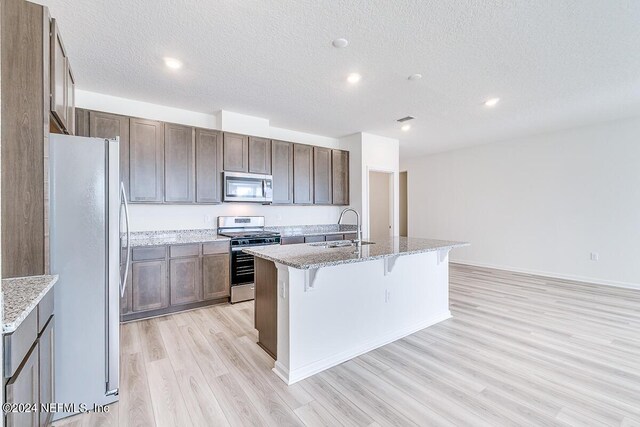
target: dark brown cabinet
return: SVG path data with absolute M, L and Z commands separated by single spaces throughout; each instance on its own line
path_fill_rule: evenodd
M 83 110 L 77 110 L 77 115 L 76 134 L 80 136 L 86 136 L 102 138 L 119 138 L 120 164 L 120 178 L 129 194 L 129 118 L 125 116 L 100 112 Z
M 255 137 L 249 137 L 248 142 L 248 171 L 251 173 L 271 175 L 272 165 L 271 150 L 272 150 L 271 140 L 265 138 Z
M 223 137 L 223 165 L 224 171 L 237 172 L 248 172 L 249 166 L 248 136 L 224 132 Z
M 230 294 L 230 258 L 228 254 L 218 254 L 214 255 L 207 255 L 202 258 L 202 274 L 203 296 L 204 300 L 228 297 Z
M 196 163 L 196 202 L 201 203 L 220 203 L 222 200 L 221 194 L 222 182 L 222 148 L 221 133 L 213 130 L 195 129 Z
M 200 276 L 201 272 L 200 257 L 190 257 L 171 259 L 169 267 L 170 269 L 170 277 L 171 305 L 177 305 L 199 301 L 202 297 L 202 281 Z
M 306 241 L 305 240 L 304 236 L 289 236 L 287 237 L 282 237 L 281 240 L 281 245 L 298 244 L 304 243 Z
M 293 143 L 274 140 L 271 143 L 271 158 L 273 182 L 273 204 L 293 204 Z
M 277 269 L 274 263 L 264 259 L 256 258 L 255 263 L 255 293 L 254 316 L 254 323 L 255 327 L 258 331 L 258 340 L 257 344 L 276 360 L 277 358 L 277 308 L 278 302 Z
M 272 175 L 273 197 L 272 204 L 287 205 L 349 205 L 349 152 L 341 150 L 212 130 L 79 109 L 75 111 L 77 135 L 110 138 L 120 136 L 121 158 L 121 177 L 129 191 L 129 202 L 152 203 L 215 204 L 223 202 L 223 171 Z
M 66 129 L 68 134 L 74 134 L 75 132 L 75 78 L 68 59 L 66 61 L 66 109 L 67 125 Z
M 155 121 L 131 118 L 130 123 L 130 201 L 135 202 L 162 202 L 164 198 L 164 142 L 163 123 Z
M 308 145 L 294 144 L 293 149 L 293 164 L 294 204 L 313 204 L 313 147 Z
M 38 344 L 36 343 L 18 371 L 11 378 L 7 383 L 5 388 L 6 392 L 5 401 L 9 404 L 39 404 L 39 353 Z M 38 427 L 39 423 L 38 411 L 27 411 L 23 412 L 8 412 L 6 416 L 7 426 L 27 426 Z
M 51 37 L 50 44 L 50 91 L 51 89 L 50 106 L 51 112 L 57 121 L 59 126 L 63 131 L 67 128 L 68 102 L 67 85 L 68 81 L 67 60 L 66 51 L 55 19 L 51 19 L 50 32 Z
M 165 202 L 178 202 L 187 203 L 195 201 L 195 144 L 194 129 L 186 126 L 164 123 L 164 151 Z
M 125 293 L 121 298 L 122 321 L 135 320 L 204 306 L 226 301 L 230 295 L 230 267 L 229 240 L 220 240 L 204 243 L 193 243 L 164 246 L 156 246 L 134 247 L 132 253 L 132 263 Z
M 332 203 L 332 169 L 331 164 L 332 158 L 331 149 L 320 147 L 313 147 L 314 193 L 314 204 L 323 204 L 327 205 Z
M 304 242 L 307 243 L 324 242 L 326 239 L 324 235 L 318 235 L 314 236 L 305 236 L 304 238 Z
M 50 89 L 49 70 L 49 16 L 46 7 L 22 0 L 2 0 L 0 4 L 1 56 L 2 71 L 1 86 L 1 164 L 2 206 L 1 210 L 2 266 L 2 276 L 6 278 L 46 274 L 48 270 L 48 244 L 45 218 L 48 204 L 45 199 L 46 177 L 49 168 L 44 158 L 48 156 L 48 139 L 51 104 L 49 100 Z
M 169 306 L 169 293 L 167 275 L 166 260 L 150 260 L 152 261 L 135 262 L 131 264 L 132 311 L 136 312 L 154 310 L 165 308 Z
M 54 328 L 55 316 L 52 316 L 41 334 L 38 342 L 39 364 L 39 400 L 42 405 L 50 404 L 55 402 L 54 397 L 55 378 L 54 357 Z M 53 414 L 45 412 L 40 412 L 39 425 L 43 427 L 48 425 Z
M 349 205 L 349 152 L 347 151 L 333 149 L 335 150 L 331 150 L 332 162 L 332 203 L 335 205 Z

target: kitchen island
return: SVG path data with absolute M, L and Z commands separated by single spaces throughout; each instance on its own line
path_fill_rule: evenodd
M 446 319 L 450 317 L 448 287 L 448 254 L 451 249 L 468 245 L 467 243 L 438 240 L 395 237 L 360 246 L 341 246 L 335 242 L 251 248 L 244 251 L 255 256 L 255 325 L 259 332 L 259 345 L 275 359 L 274 372 L 289 385 L 357 356 Z

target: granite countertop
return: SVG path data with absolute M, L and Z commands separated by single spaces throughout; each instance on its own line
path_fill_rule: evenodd
M 303 236 L 311 236 L 332 234 L 355 233 L 356 231 L 356 225 L 346 224 L 322 224 L 320 225 L 304 225 L 282 226 L 273 226 L 265 227 L 266 232 L 267 231 L 279 232 L 282 237 Z
M 311 246 L 314 244 L 303 244 L 276 246 L 269 246 L 246 249 L 243 251 L 249 254 L 298 269 L 311 269 L 350 263 L 361 262 L 400 255 L 405 255 L 469 246 L 469 243 L 462 242 L 415 238 L 395 237 L 377 241 L 373 244 L 363 245 L 358 249 L 352 246 L 344 247 L 330 248 L 319 246 Z
M 2 279 L 3 317 L 3 334 L 12 333 L 31 312 L 58 280 L 58 275 L 45 275 L 16 278 Z
M 198 230 L 181 230 L 159 231 L 153 231 L 131 232 L 131 247 L 152 246 L 158 246 L 170 244 L 178 244 L 201 243 L 217 241 L 226 241 L 231 240 L 227 237 L 218 235 L 216 229 L 200 229 Z M 122 239 L 124 247 L 126 245 L 126 237 Z

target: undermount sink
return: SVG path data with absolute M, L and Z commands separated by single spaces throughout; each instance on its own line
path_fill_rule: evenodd
M 321 242 L 309 243 L 308 246 L 319 247 L 330 248 L 351 247 L 356 246 L 355 243 L 350 240 L 339 240 L 341 241 Z M 365 245 L 370 245 L 376 242 L 363 241 L 359 243 L 364 246 Z

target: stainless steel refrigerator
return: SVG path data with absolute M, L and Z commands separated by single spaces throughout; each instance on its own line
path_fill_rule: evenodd
M 85 404 L 91 410 L 95 404 L 108 404 L 118 400 L 119 377 L 119 339 L 120 291 L 126 282 L 126 268 L 122 268 L 121 234 L 129 223 L 125 197 L 119 174 L 119 141 L 111 140 L 51 134 L 49 152 L 50 176 L 50 260 L 52 273 L 60 276 L 55 288 L 55 402 Z M 56 420 L 71 413 L 57 413 Z

